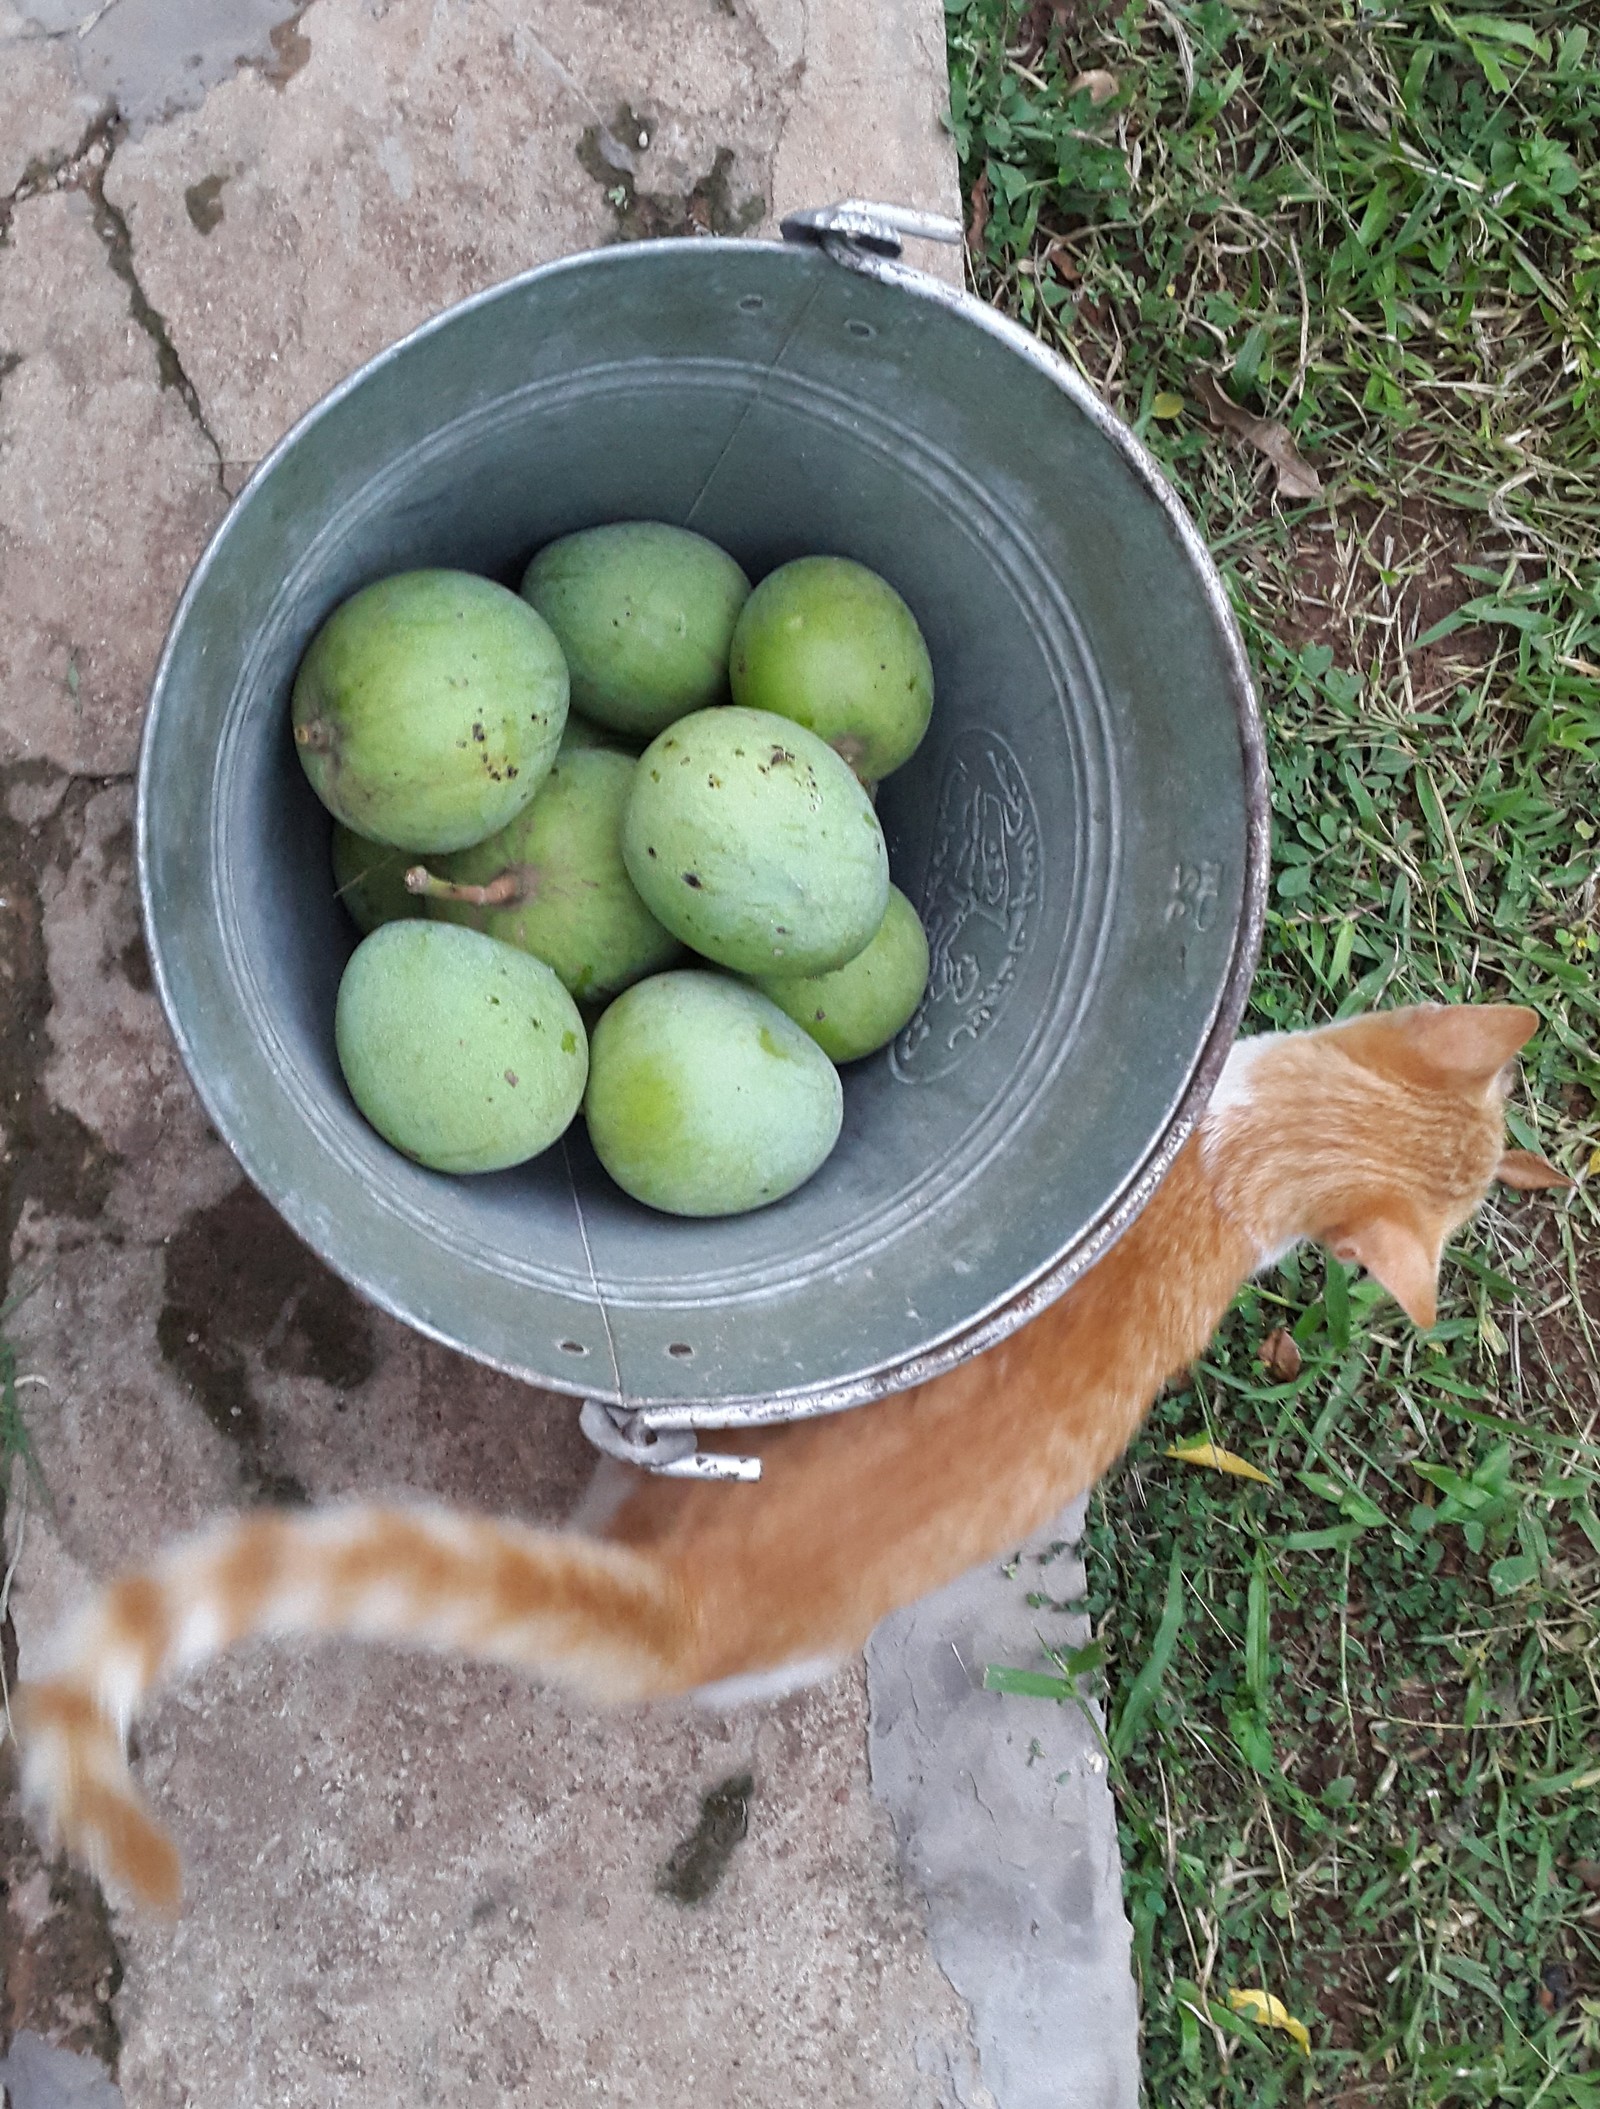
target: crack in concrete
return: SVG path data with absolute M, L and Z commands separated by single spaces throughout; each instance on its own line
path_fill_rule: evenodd
M 128 290 L 130 315 L 155 348 L 160 385 L 175 391 L 214 456 L 218 486 L 231 501 L 225 455 L 206 415 L 198 393 L 181 360 L 165 320 L 143 289 L 134 262 L 132 236 L 125 214 L 105 195 L 105 178 L 126 129 L 113 112 L 102 123 L 100 135 L 106 151 L 97 157 L 91 149 L 82 162 L 87 172 L 81 186 L 91 205 L 96 231 L 105 247 L 109 266 Z
M 113 103 L 98 110 L 74 148 L 31 163 L 11 193 L 0 199 L 0 249 L 6 245 L 17 207 L 49 191 L 76 189 L 88 199 L 95 227 L 111 269 L 127 288 L 130 316 L 155 348 L 159 385 L 175 392 L 214 456 L 218 486 L 230 503 L 233 495 L 227 480 L 228 463 L 193 382 L 184 368 L 165 319 L 146 294 L 134 264 L 132 236 L 125 214 L 105 196 L 105 178 L 127 129 Z M 19 362 L 0 355 L 0 382 Z
M 28 163 L 17 183 L 9 193 L 0 198 L 0 247 L 5 244 L 16 207 L 57 184 L 63 172 L 73 171 L 89 155 L 112 114 L 108 106 L 102 106 L 90 121 L 78 143 L 58 154 L 41 156 Z

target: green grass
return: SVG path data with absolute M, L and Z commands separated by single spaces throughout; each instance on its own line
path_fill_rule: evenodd
M 1473 14 L 1438 5 L 1086 5 L 947 0 L 954 132 L 963 162 L 973 284 L 1075 362 L 1152 447 L 1201 523 L 1222 568 L 1263 689 L 1274 782 L 1274 888 L 1251 1024 L 1288 1025 L 1415 997 L 1515 996 L 1542 1015 L 1510 1121 L 1517 1139 L 1583 1174 L 1600 1145 L 1600 931 L 1600 21 L 1591 2 Z M 1498 1194 L 1451 1256 L 1437 1328 L 1421 1339 L 1367 1282 L 1309 1252 L 1246 1292 L 1191 1382 L 1166 1398 L 1093 1505 L 1088 1550 L 1094 1642 L 1064 1666 L 1104 1676 L 1143 2021 L 1145 2086 L 1153 2104 L 1600 2105 L 1600 1249 L 1588 1190 L 1554 1201 Z M 1280 501 L 1269 461 L 1205 415 L 1207 376 L 1241 409 L 1275 422 L 1324 487 L 1313 502 Z M 1207 1434 L 1272 1475 L 1266 1487 L 1166 1460 L 1172 1441 Z M 1310 2030 L 1310 2053 L 1229 2008 L 1229 1990 L 1264 1988 Z M 1275 1383 L 1257 1353 L 1274 1327 L 1293 1329 L 1303 1366 Z
M 0 1522 L 4 1519 L 6 1494 L 10 1484 L 12 1466 L 20 1459 L 34 1483 L 42 1488 L 41 1470 L 31 1436 L 21 1409 L 18 1393 L 22 1380 L 19 1376 L 15 1346 L 4 1334 L 4 1326 L 25 1297 L 19 1294 L 0 1305 Z

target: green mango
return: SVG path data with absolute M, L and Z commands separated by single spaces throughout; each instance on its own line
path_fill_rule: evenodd
M 833 747 L 866 783 L 876 782 L 910 759 L 926 731 L 933 706 L 933 668 L 920 628 L 903 598 L 872 570 L 849 559 L 817 555 L 787 563 L 764 578 L 746 601 L 734 633 L 729 662 L 733 703 L 790 717 Z
M 587 1075 L 587 1039 L 579 1012 L 553 970 L 532 956 L 469 929 L 424 920 L 388 922 L 361 942 L 346 965 L 335 1005 L 335 1045 L 341 1068 L 357 1108 L 388 1142 L 420 1164 L 449 1173 L 481 1173 L 508 1168 L 539 1154 L 565 1131 L 581 1102 Z
M 368 933 L 388 921 L 422 916 L 426 904 L 406 888 L 405 873 L 417 861 L 414 851 L 369 841 L 336 821 L 332 834 L 331 859 L 337 896 L 361 932 Z
M 912 1017 L 926 988 L 929 972 L 929 949 L 925 931 L 910 900 L 891 885 L 887 910 L 877 933 L 862 951 L 838 969 L 810 977 L 756 977 L 754 985 L 798 1024 L 836 1064 L 858 1060 L 886 1046 Z
M 783 1012 L 746 984 L 702 970 L 679 970 L 643 980 L 614 1001 L 594 1028 L 584 1109 L 591 1140 L 605 1170 L 632 1197 L 666 1213 L 695 1217 L 741 1214 L 781 1198 L 811 1177 L 832 1150 L 842 1124 L 843 1096 L 837 1072 L 820 1050 Z
M 525 574 L 520 591 L 558 636 L 570 669 L 573 707 L 597 724 L 629 738 L 647 740 L 687 713 L 727 700 L 728 656 L 736 620 L 750 590 L 748 578 L 730 556 L 704 537 L 660 522 L 624 522 L 573 533 L 540 550 Z
M 633 884 L 657 919 L 692 948 L 727 968 L 746 974 L 813 973 L 841 965 L 867 944 L 883 920 L 889 889 L 887 851 L 872 803 L 846 763 L 819 739 L 784 718 L 727 705 L 682 719 L 652 742 L 638 763 L 623 823 L 622 853 Z
M 429 915 L 471 927 L 539 957 L 553 967 L 570 993 L 584 1001 L 600 1000 L 673 962 L 683 948 L 646 908 L 628 875 L 621 854 L 621 822 L 637 765 L 632 757 L 614 749 L 594 747 L 562 753 L 530 803 L 509 825 L 481 844 L 455 853 L 414 874 L 412 898 L 423 895 Z
M 336 818 L 365 838 L 430 854 L 462 848 L 503 827 L 530 799 L 554 760 L 568 711 L 568 676 L 554 633 L 520 597 L 487 579 L 459 571 L 427 570 L 400 574 L 364 588 L 342 604 L 322 626 L 302 659 L 290 705 L 296 750 L 314 790 Z

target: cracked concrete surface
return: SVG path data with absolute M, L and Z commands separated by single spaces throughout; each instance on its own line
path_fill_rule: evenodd
M 96 0 L 0 0 L 0 1294 L 44 1481 L 12 1471 L 5 1529 L 19 1568 L 0 1636 L 8 1676 L 84 1582 L 230 1504 L 402 1487 L 555 1519 L 571 1507 L 591 1463 L 567 1403 L 517 1388 L 359 1307 L 246 1189 L 191 1093 L 153 997 L 134 906 L 131 779 L 145 694 L 172 605 L 233 490 L 291 422 L 347 372 L 440 307 L 529 265 L 607 241 L 634 212 L 663 225 L 759 224 L 847 193 L 954 211 L 939 6 L 923 0 L 859 11 L 838 0 L 564 0 L 537 13 L 503 0 L 114 0 L 80 36 Z M 867 1687 L 858 1666 L 817 1692 L 717 1719 L 686 1710 L 594 1716 L 501 1676 L 371 1651 L 246 1654 L 166 1699 L 141 1730 L 142 1772 L 189 1854 L 190 1909 L 175 1929 L 104 1913 L 91 1884 L 49 1863 L 18 1818 L 0 1751 L 0 2022 L 16 2109 L 56 2109 L 73 2074 L 112 2069 L 129 2109 L 284 2100 L 333 2104 L 627 2102 L 1013 2109 L 978 2065 L 984 2025 L 952 1986 L 867 1771 Z M 685 1907 L 656 1887 L 711 1788 L 749 1770 L 748 1827 L 706 1901 Z M 42 2040 L 99 2063 L 70 2068 L 33 2055 Z
M 225 508 L 213 449 L 178 390 L 163 385 L 158 347 L 130 310 L 129 290 L 111 266 L 92 195 L 103 168 L 105 141 L 96 139 L 62 179 L 15 202 L 0 263 L 0 346 L 10 368 L 0 386 L 0 658 L 0 761 L 46 760 L 69 774 L 109 776 L 132 770 L 146 689 L 167 619 L 195 557 Z

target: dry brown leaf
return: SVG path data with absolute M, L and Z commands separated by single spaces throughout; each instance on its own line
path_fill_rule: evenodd
M 1276 1382 L 1292 1382 L 1300 1374 L 1302 1366 L 1301 1352 L 1291 1332 L 1281 1327 L 1273 1330 L 1262 1340 L 1258 1353 L 1258 1359 Z
M 1600 1898 L 1600 1862 L 1588 1859 L 1579 1859 L 1573 1862 L 1572 1871 L 1579 1882 L 1598 1898 Z
M 1279 421 L 1261 419 L 1234 403 L 1211 374 L 1203 371 L 1195 373 L 1192 385 L 1214 423 L 1235 433 L 1262 454 L 1275 468 L 1277 495 L 1290 499 L 1313 499 L 1323 493 L 1319 476 L 1294 447 L 1286 427 Z
M 1117 96 L 1120 85 L 1115 75 L 1104 69 L 1094 69 L 1078 73 L 1069 83 L 1066 91 L 1069 98 L 1087 90 L 1092 105 L 1098 107 Z
M 968 248 L 975 254 L 981 249 L 989 215 L 991 191 L 987 171 L 982 171 L 973 186 L 967 234 Z

